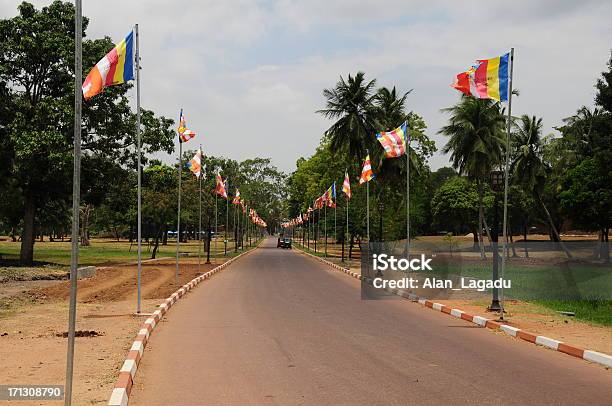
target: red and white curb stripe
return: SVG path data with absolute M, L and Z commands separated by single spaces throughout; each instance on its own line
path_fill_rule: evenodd
M 521 339 L 557 351 L 592 362 L 597 363 L 612 369 L 612 356 L 602 353 L 590 350 L 586 350 L 576 346 L 544 336 L 537 335 L 515 327 L 497 322 L 480 316 L 473 316 L 459 309 L 451 308 L 442 304 L 421 298 L 414 294 L 401 289 L 384 289 L 389 292 L 418 303 L 426 307 L 473 323 L 479 326 L 501 331 L 513 337 Z M 299 251 L 357 279 L 364 281 L 370 285 L 374 281 L 370 278 L 367 278 L 348 269 L 302 250 Z
M 200 283 L 211 277 L 222 270 L 236 260 L 254 250 L 250 250 L 230 259 L 224 263 L 197 277 L 181 287 L 159 305 L 159 307 L 149 318 L 145 320 L 134 341 L 120 370 L 119 375 L 108 402 L 108 406 L 127 406 L 136 373 L 146 345 L 153 330 L 176 301 Z

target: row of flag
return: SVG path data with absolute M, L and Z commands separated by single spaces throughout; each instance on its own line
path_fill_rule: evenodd
M 455 81 L 451 86 L 459 91 L 477 98 L 486 98 L 504 102 L 508 101 L 508 89 L 510 74 L 510 52 L 494 58 L 477 60 L 469 69 L 456 75 Z M 130 31 L 128 35 L 120 42 L 94 66 L 86 78 L 82 86 L 83 94 L 86 100 L 98 94 L 107 86 L 124 83 L 134 79 L 135 45 L 134 32 Z M 399 153 L 401 149 L 401 136 L 392 133 L 401 129 L 401 127 L 391 132 L 382 134 L 389 134 L 390 140 L 396 140 L 389 145 L 389 153 Z M 184 142 L 191 138 L 187 138 Z
M 466 95 L 481 99 L 491 99 L 506 103 L 509 99 L 509 88 L 511 59 L 510 52 L 494 58 L 476 60 L 474 64 L 465 71 L 457 74 L 452 87 Z M 83 99 L 88 100 L 102 92 L 105 87 L 123 83 L 134 79 L 136 50 L 133 30 L 99 61 L 91 70 L 82 85 Z M 386 158 L 399 157 L 407 153 L 409 143 L 407 122 L 393 130 L 376 134 L 376 138 L 384 149 Z M 336 207 L 336 183 L 334 182 L 325 193 L 314 201 L 314 208 Z M 187 128 L 186 119 L 181 108 L 179 119 L 178 133 L 180 143 L 188 142 L 196 136 L 195 132 Z M 372 170 L 369 153 L 364 160 L 359 185 L 370 182 L 375 176 Z M 196 177 L 202 176 L 202 151 L 198 150 L 187 166 Z M 227 199 L 227 183 L 217 172 L 216 179 L 215 193 Z M 283 223 L 283 227 L 298 224 L 308 219 L 313 208 L 309 207 L 307 212 L 288 222 Z M 342 189 L 348 201 L 351 197 L 350 180 L 346 171 Z M 260 218 L 254 210 L 250 209 L 249 215 L 252 221 L 259 225 L 265 225 L 265 221 Z M 244 213 L 246 208 L 237 188 L 232 204 L 241 204 Z

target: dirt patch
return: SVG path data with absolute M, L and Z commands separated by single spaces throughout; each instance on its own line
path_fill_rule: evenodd
M 93 404 L 106 404 L 119 370 L 137 332 L 147 315 L 155 311 L 163 299 L 171 295 L 176 289 L 196 276 L 221 264 L 222 260 L 218 259 L 217 264 L 201 265 L 199 273 L 197 259 L 183 258 L 181 262 L 178 284 L 175 280 L 175 264 L 173 260 L 145 263 L 142 270 L 142 315 L 136 317 L 136 265 L 124 265 L 101 268 L 93 278 L 78 281 L 77 334 L 75 350 L 74 388 L 73 403 L 78 405 Z M 54 281 L 53 286 L 42 286 L 23 291 L 10 298 L 10 312 L 3 311 L 0 321 L 0 357 L 3 367 L 0 371 L 0 382 L 4 384 L 64 384 L 65 379 L 68 313 L 69 281 Z M 20 405 L 63 404 L 63 401 L 30 402 L 24 400 Z
M 137 265 L 123 265 L 122 266 L 106 267 L 99 268 L 94 277 L 79 281 L 78 287 L 77 300 L 84 303 L 89 303 L 130 300 L 136 298 L 137 282 Z M 199 275 L 197 259 L 181 259 L 181 265 L 177 283 L 175 279 L 175 262 L 171 260 L 164 260 L 142 264 L 141 280 L 142 298 L 164 298 L 173 293 L 176 289 Z M 39 289 L 30 290 L 31 295 L 40 300 L 67 300 L 69 296 L 69 280 L 55 285 Z M 213 268 L 213 264 L 201 264 L 200 271 L 205 272 Z
M 105 335 L 105 333 L 104 332 L 100 332 L 93 330 L 78 330 L 76 331 L 75 332 L 75 337 L 96 337 Z M 66 330 L 65 332 L 61 333 L 56 333 L 57 338 L 58 337 L 67 338 L 69 334 Z

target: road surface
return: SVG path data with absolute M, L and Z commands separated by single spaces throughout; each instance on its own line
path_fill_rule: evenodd
M 150 339 L 136 377 L 129 405 L 428 405 L 459 404 L 560 405 L 612 405 L 612 371 L 560 353 L 547 350 L 427 309 L 405 300 L 363 301 L 360 297 L 360 282 L 296 252 L 275 248 L 276 239 L 268 239 L 261 248 L 241 259 L 184 297 L 175 304 Z

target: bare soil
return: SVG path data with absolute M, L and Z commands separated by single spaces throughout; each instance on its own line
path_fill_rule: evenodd
M 81 405 L 106 403 L 114 385 L 118 372 L 133 340 L 147 315 L 154 311 L 159 303 L 174 292 L 178 287 L 199 275 L 197 259 L 182 259 L 178 284 L 175 283 L 175 260 L 166 260 L 144 263 L 142 269 L 142 315 L 134 315 L 136 308 L 136 279 L 137 269 L 135 265 L 122 265 L 98 269 L 96 276 L 78 282 L 77 330 L 81 332 L 76 339 L 73 404 Z M 44 281 L 43 286 L 32 286 L 32 282 L 23 282 L 18 286 L 0 285 L 0 292 L 11 290 L 11 299 L 20 305 L 5 313 L 0 320 L 0 358 L 2 362 L 0 373 L 0 384 L 64 384 L 66 363 L 69 281 Z M 21 401 L 20 405 L 39 405 L 63 404 L 63 401 Z M 200 272 L 205 272 L 224 261 L 220 258 L 216 264 L 201 265 Z

